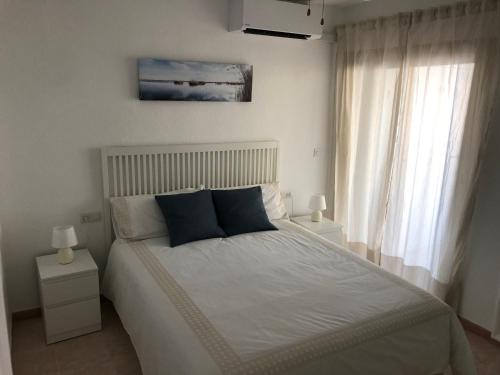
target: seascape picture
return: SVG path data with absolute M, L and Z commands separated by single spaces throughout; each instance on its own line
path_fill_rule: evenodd
M 139 100 L 176 101 L 206 101 L 229 102 L 252 102 L 252 89 L 253 69 L 252 65 L 180 61 L 145 58 L 138 60 L 139 83 Z

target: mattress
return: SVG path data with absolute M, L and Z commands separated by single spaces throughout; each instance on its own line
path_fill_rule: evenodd
M 111 249 L 103 283 L 103 292 L 114 304 L 137 352 L 144 375 L 163 374 L 215 375 L 220 374 L 416 374 L 428 375 L 443 373 L 450 365 L 454 374 L 475 374 L 472 356 L 465 336 L 456 316 L 450 308 L 433 296 L 303 228 L 286 220 L 272 222 L 281 230 L 246 234 L 223 239 L 210 239 L 170 248 L 166 237 L 134 242 L 115 241 Z

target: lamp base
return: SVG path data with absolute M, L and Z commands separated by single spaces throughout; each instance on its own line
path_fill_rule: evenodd
M 313 211 L 311 215 L 311 221 L 314 222 L 321 222 L 323 217 L 322 211 L 318 211 L 320 210 L 316 211 Z
M 72 263 L 74 258 L 74 254 L 72 248 L 64 248 L 58 250 L 57 257 L 58 263 L 63 265 L 67 264 Z

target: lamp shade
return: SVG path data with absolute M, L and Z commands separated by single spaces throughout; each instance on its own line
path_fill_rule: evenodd
M 52 247 L 57 249 L 68 248 L 73 246 L 77 246 L 78 242 L 75 231 L 73 226 L 70 225 L 66 226 L 57 226 L 53 228 L 52 237 Z
M 321 194 L 316 194 L 311 197 L 309 205 L 309 208 L 315 211 L 321 211 L 326 209 L 326 203 L 325 196 Z

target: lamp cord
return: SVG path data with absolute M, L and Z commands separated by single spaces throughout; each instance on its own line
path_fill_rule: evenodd
M 324 18 L 325 4 L 325 0 L 323 0 L 322 11 L 322 16 L 320 24 L 323 26 L 325 22 L 324 23 Z
M 323 26 L 325 23 L 324 19 L 325 5 L 325 0 L 323 0 L 322 5 L 322 17 L 320 23 Z M 307 17 L 311 15 L 311 0 L 309 0 L 308 3 Z

